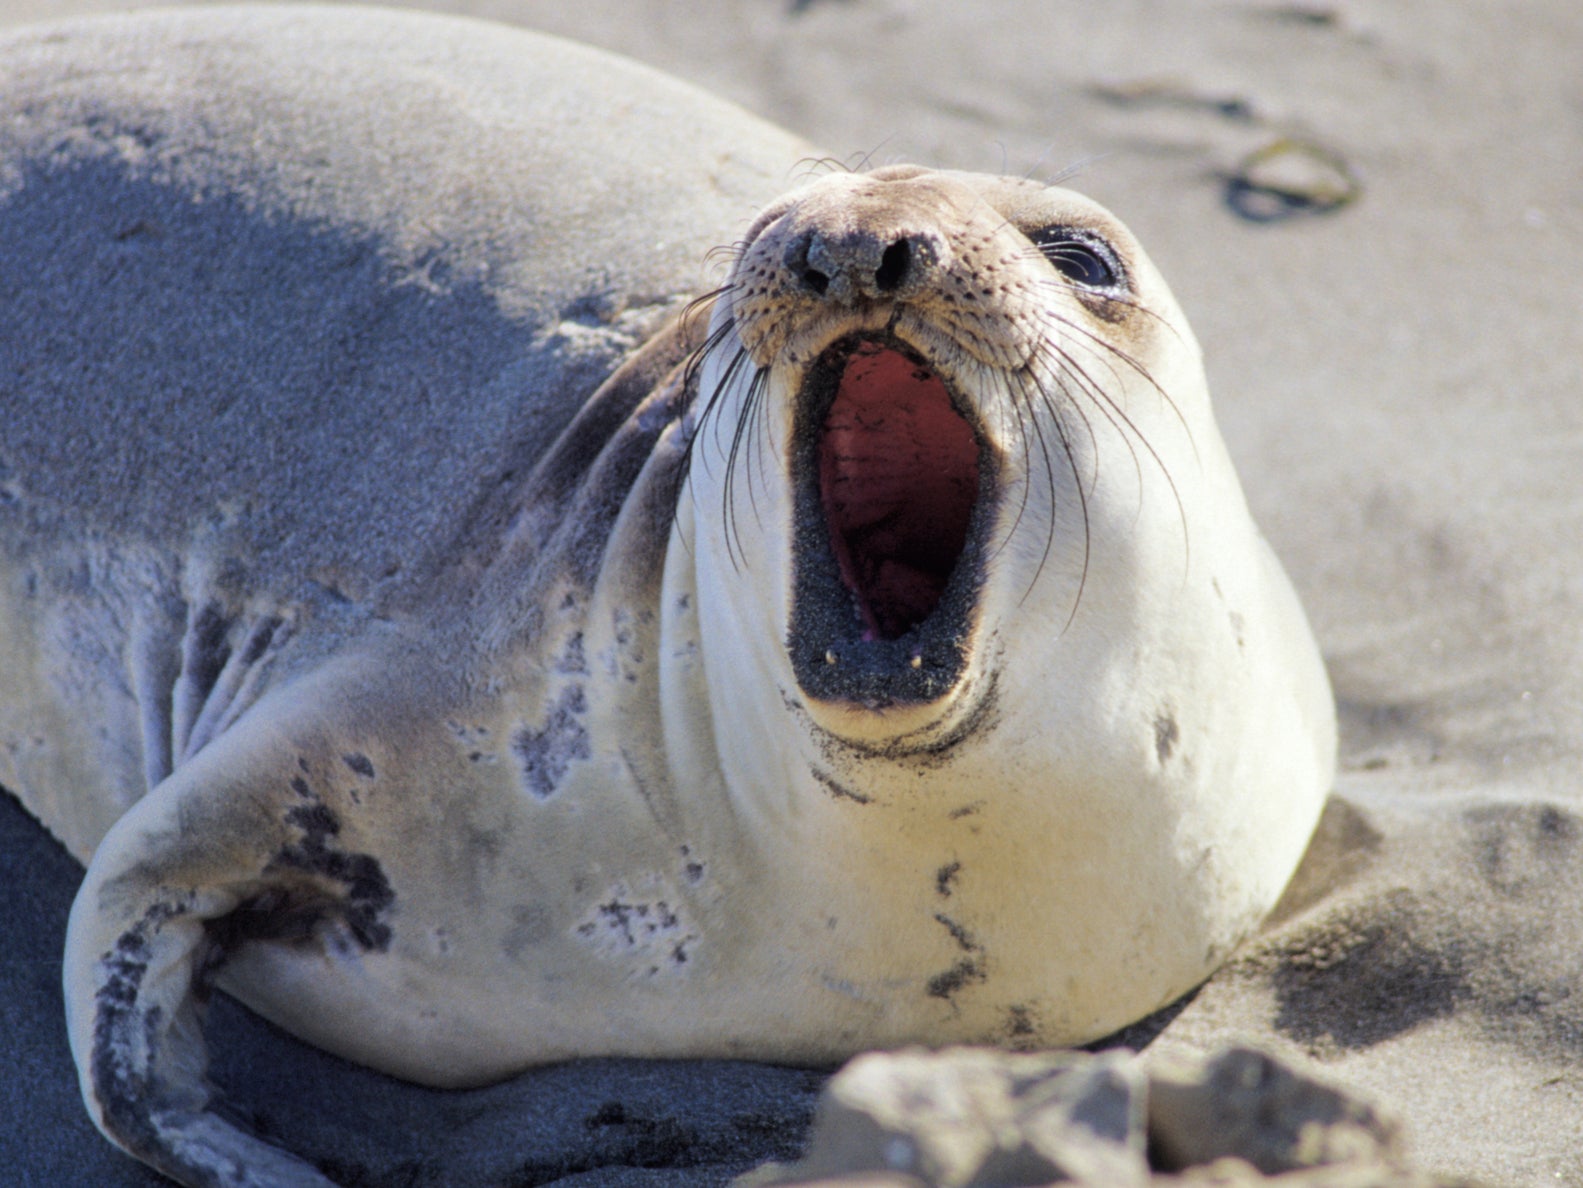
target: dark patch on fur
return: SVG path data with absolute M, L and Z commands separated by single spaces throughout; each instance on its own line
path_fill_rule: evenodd
M 933 918 L 945 928 L 961 949 L 968 952 L 977 952 L 981 951 L 980 947 L 966 929 L 956 922 L 943 914 L 937 914 Z
M 89 1069 L 95 1097 L 102 1110 L 105 1127 L 134 1154 L 152 1161 L 163 1145 L 151 1114 L 161 1091 L 151 1068 L 136 1069 L 132 1056 L 140 1044 L 146 1049 L 151 1066 L 158 1050 L 153 1038 L 163 1019 L 159 1007 L 139 1010 L 140 987 L 153 957 L 151 941 L 165 922 L 185 912 L 185 904 L 156 902 L 146 910 L 141 920 L 118 938 L 114 947 L 100 958 L 99 967 L 105 978 L 95 994 L 95 1019 Z
M 1173 716 L 1166 711 L 1156 718 L 1154 725 L 1155 746 L 1158 758 L 1162 765 L 1171 757 L 1179 737 L 1179 728 Z
M 541 801 L 551 798 L 573 761 L 591 758 L 591 746 L 581 717 L 587 710 L 586 696 L 582 684 L 567 685 L 550 710 L 543 728 L 539 730 L 522 729 L 516 736 L 512 745 L 523 766 L 524 785 L 533 796 Z
M 971 982 L 983 982 L 987 977 L 981 960 L 983 951 L 970 932 L 954 920 L 943 914 L 937 914 L 933 917 L 948 933 L 959 948 L 970 956 L 960 959 L 949 969 L 930 978 L 925 987 L 930 996 L 949 1000 L 958 991 Z
M 961 870 L 961 862 L 954 861 L 941 867 L 936 871 L 935 882 L 936 892 L 943 897 L 950 897 L 952 893 L 952 884 Z
M 339 912 L 356 942 L 367 951 L 387 951 L 393 933 L 381 917 L 394 901 L 395 895 L 377 860 L 371 855 L 345 852 L 334 845 L 342 826 L 331 808 L 316 800 L 286 810 L 285 823 L 303 831 L 302 841 L 282 847 L 265 868 L 265 874 L 286 870 L 306 872 L 339 885 L 341 896 L 332 906 Z
M 598 907 L 599 914 L 620 930 L 629 944 L 636 944 L 637 938 L 633 924 L 646 933 L 652 933 L 676 927 L 679 922 L 675 914 L 664 900 L 653 904 L 629 904 L 616 898 Z M 652 911 L 653 919 L 649 919 Z
M 680 849 L 681 856 L 686 860 L 684 864 L 684 874 L 689 882 L 696 885 L 702 881 L 706 872 L 705 864 L 693 858 L 690 847 L 683 845 Z
M 198 1001 L 206 1001 L 209 997 L 214 976 L 236 949 L 246 942 L 265 940 L 288 944 L 305 944 L 315 941 L 319 926 L 332 907 L 331 899 L 306 888 L 273 887 L 245 900 L 230 913 L 203 923 L 207 944 L 203 962 L 194 979 L 193 994 Z
M 872 798 L 867 795 L 853 790 L 840 783 L 830 776 L 815 768 L 811 770 L 815 779 L 836 799 L 842 799 L 865 805 L 872 803 Z
M 1007 1014 L 1006 1035 L 1008 1042 L 1013 1048 L 1030 1047 L 1037 1032 L 1033 1009 L 1029 1005 L 1015 1004 L 1008 1008 Z
M 1398 891 L 1384 904 L 1372 905 L 1367 913 L 1343 910 L 1291 936 L 1275 949 L 1270 981 L 1279 1003 L 1275 1027 L 1298 1043 L 1331 1045 L 1347 1051 L 1364 1049 L 1406 1033 L 1427 1022 L 1452 1014 L 1471 994 L 1468 957 L 1454 938 L 1429 938 L 1410 894 Z
M 663 934 L 669 934 L 671 939 L 667 958 L 674 967 L 686 964 L 690 956 L 686 947 L 699 938 L 690 933 L 676 935 L 681 929 L 681 920 L 666 901 L 661 900 L 651 903 L 626 901 L 614 896 L 610 901 L 599 905 L 596 909 L 600 920 L 582 923 L 576 930 L 580 936 L 592 939 L 601 931 L 601 921 L 606 931 L 617 933 L 628 948 L 635 948 Z M 657 974 L 660 967 L 652 965 L 646 970 L 649 975 Z
M 949 1001 L 955 993 L 971 982 L 983 982 L 987 978 L 978 959 L 969 958 L 960 960 L 947 970 L 930 978 L 926 985 L 927 995 Z
M 370 779 L 375 778 L 376 773 L 372 762 L 364 755 L 360 753 L 354 753 L 341 756 L 344 762 L 349 769 L 359 776 Z
M 577 631 L 570 636 L 561 654 L 555 662 L 555 672 L 572 675 L 584 675 L 588 672 L 584 648 L 584 640 L 582 631 Z

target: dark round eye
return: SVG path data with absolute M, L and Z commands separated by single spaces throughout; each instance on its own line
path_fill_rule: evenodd
M 1093 233 L 1073 228 L 1056 226 L 1029 232 L 1029 238 L 1054 268 L 1070 281 L 1086 288 L 1105 290 L 1119 287 L 1122 280 L 1122 269 L 1113 248 Z

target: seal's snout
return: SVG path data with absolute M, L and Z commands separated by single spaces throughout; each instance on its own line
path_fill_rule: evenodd
M 831 303 L 901 297 L 925 283 L 944 255 L 944 243 L 936 233 L 865 227 L 834 229 L 812 226 L 793 237 L 787 246 L 783 264 L 802 291 Z
M 911 729 L 926 708 L 943 720 L 965 720 L 989 686 L 984 674 L 1000 661 L 983 647 L 1012 587 L 1021 595 L 1060 544 L 1055 514 L 1068 475 L 1079 481 L 1072 443 L 1086 450 L 1098 426 L 1132 427 L 1131 413 L 1105 386 L 1147 371 L 1125 329 L 1136 300 L 1129 268 L 1104 213 L 1035 183 L 900 168 L 824 176 L 761 215 L 736 258 L 725 308 L 741 349 L 723 374 L 749 376 L 735 440 L 746 441 L 756 418 L 773 409 L 791 447 L 780 454 L 793 502 L 794 544 L 785 557 L 791 592 L 784 637 L 795 680 L 827 729 L 877 735 Z M 1008 552 L 995 544 L 1001 532 L 1027 542 Z M 1085 517 L 1086 489 L 1066 502 Z M 1001 514 L 1019 491 L 1013 514 Z

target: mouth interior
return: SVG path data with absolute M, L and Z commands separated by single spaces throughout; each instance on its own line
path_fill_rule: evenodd
M 869 640 L 898 638 L 925 621 L 937 606 L 966 543 L 979 485 L 979 450 L 973 429 L 953 406 L 942 379 L 920 361 L 884 344 L 864 341 L 846 355 L 834 400 L 822 427 L 818 448 L 820 492 L 833 552 L 844 584 L 853 594 Z

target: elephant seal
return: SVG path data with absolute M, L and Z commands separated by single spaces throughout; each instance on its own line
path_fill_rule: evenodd
M 88 866 L 65 946 L 68 1028 L 87 1106 L 107 1136 L 184 1184 L 325 1184 L 322 1173 L 229 1118 L 204 1080 L 203 998 L 217 984 L 309 1042 L 399 1076 L 442 1087 L 484 1083 L 540 1062 L 608 1054 L 820 1062 L 903 1042 L 1066 1045 L 1102 1036 L 1204 979 L 1273 904 L 1304 848 L 1331 778 L 1335 727 L 1325 674 L 1297 600 L 1249 515 L 1211 415 L 1197 345 L 1167 289 L 1127 229 L 1091 201 L 1035 182 L 898 167 L 821 175 L 779 198 L 804 147 L 788 136 L 641 68 L 547 39 L 466 22 L 347 9 L 191 10 L 20 32 L 0 44 L 0 216 L 6 232 L 0 485 L 0 777 Z M 722 286 L 688 311 L 704 250 L 739 233 Z

